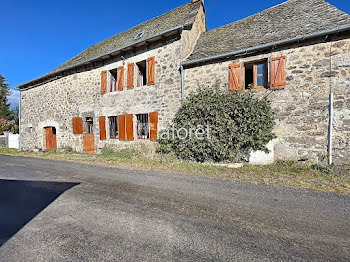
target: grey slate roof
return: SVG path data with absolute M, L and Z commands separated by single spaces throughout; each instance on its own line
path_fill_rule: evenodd
M 159 16 L 116 35 L 94 45 L 84 51 L 52 71 L 49 73 L 54 73 L 65 69 L 66 68 L 76 65 L 97 57 L 102 56 L 114 50 L 128 46 L 171 29 L 181 26 L 185 26 L 193 24 L 195 16 L 199 9 L 199 3 L 197 4 L 188 3 L 184 5 L 174 9 L 169 12 Z M 141 38 L 135 39 L 136 35 L 142 32 L 144 32 Z
M 192 54 L 187 61 L 200 59 L 236 51 L 264 44 L 270 43 L 295 37 L 335 28 L 345 25 L 350 24 L 350 16 L 323 0 L 290 0 L 286 2 L 230 24 L 206 32 L 201 35 Z

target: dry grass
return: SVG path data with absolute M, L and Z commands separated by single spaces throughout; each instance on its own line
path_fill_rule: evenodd
M 349 169 L 340 169 L 336 175 L 332 173 L 326 173 L 312 168 L 310 163 L 300 163 L 291 161 L 283 162 L 277 162 L 273 164 L 265 166 L 261 166 L 245 165 L 244 167 L 235 169 L 207 164 L 192 163 L 178 160 L 173 157 L 165 157 L 148 153 L 137 149 L 125 149 L 116 152 L 108 149 L 97 155 L 90 155 L 75 153 L 58 153 L 54 152 L 48 153 L 20 152 L 9 149 L 0 149 L 0 154 L 32 157 L 90 163 L 115 167 L 131 169 L 148 170 L 160 171 L 166 173 L 189 174 L 193 174 L 197 176 L 212 177 L 224 179 L 231 179 L 258 184 L 265 184 L 290 187 L 312 189 L 327 192 L 334 192 L 344 194 L 350 194 L 350 178 Z

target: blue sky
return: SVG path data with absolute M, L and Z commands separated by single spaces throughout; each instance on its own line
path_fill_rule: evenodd
M 188 2 L 191 0 L 155 0 L 151 1 L 139 0 L 126 1 L 108 0 L 62 0 L 58 1 L 38 0 L 2 0 L 0 21 L 1 27 L 0 56 L 0 74 L 4 75 L 12 89 L 19 84 L 41 76 L 50 71 L 92 45 L 107 38 Z M 281 0 L 248 0 L 244 1 L 238 0 L 205 0 L 207 12 L 207 22 L 209 30 L 214 28 L 240 19 L 285 1 Z M 350 13 L 350 5 L 348 0 L 327 0 L 345 12 Z M 14 93 L 9 99 L 13 106 L 18 104 L 18 91 Z

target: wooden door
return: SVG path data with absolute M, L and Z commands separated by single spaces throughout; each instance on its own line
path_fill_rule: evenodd
M 94 134 L 84 134 L 83 137 L 83 149 L 84 153 L 88 153 L 93 154 L 94 152 Z
M 46 129 L 45 127 L 46 137 L 46 150 L 51 151 L 55 150 L 57 149 L 56 136 L 56 129 L 53 127 L 47 127 Z

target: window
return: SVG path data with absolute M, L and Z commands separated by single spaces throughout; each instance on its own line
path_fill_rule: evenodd
M 261 90 L 266 89 L 268 80 L 267 77 L 268 73 L 267 72 L 267 60 L 263 60 L 261 61 L 245 63 L 244 66 L 244 77 L 245 75 L 244 82 L 244 91 Z
M 237 62 L 229 65 L 229 90 L 240 92 L 241 91 L 251 91 L 262 90 L 270 88 L 271 90 L 284 89 L 287 83 L 286 80 L 286 57 L 282 55 L 277 57 L 271 57 L 268 64 L 268 59 L 244 63 L 245 64 Z
M 113 116 L 109 117 L 109 126 L 110 138 L 113 139 L 117 139 L 119 137 L 118 122 L 118 117 L 116 116 Z
M 137 117 L 137 133 L 138 139 L 148 139 L 150 138 L 149 125 L 149 118 L 148 114 L 138 114 Z
M 118 75 L 118 71 L 119 70 L 115 69 L 108 72 L 110 72 L 109 76 L 110 74 L 110 92 L 118 91 L 117 90 L 117 83 Z
M 146 60 L 136 63 L 137 69 L 137 86 L 140 87 L 147 85 L 147 73 Z
M 138 33 L 135 37 L 134 39 L 137 40 L 141 38 L 144 34 L 144 30 L 143 32 Z
M 89 134 L 93 134 L 93 118 L 91 117 L 86 117 L 85 119 L 86 133 Z

